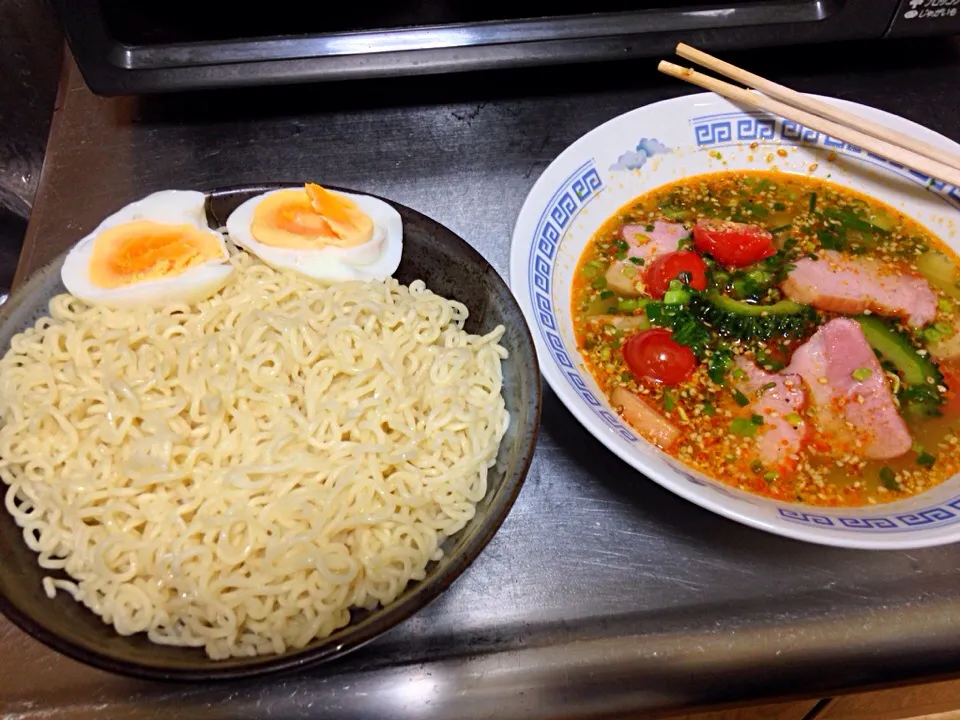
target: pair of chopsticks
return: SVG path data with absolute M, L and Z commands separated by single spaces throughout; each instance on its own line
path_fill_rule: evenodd
M 739 68 L 681 42 L 675 50 L 678 55 L 746 86 L 740 87 L 688 68 L 662 60 L 658 67 L 661 72 L 694 84 L 739 103 L 759 108 L 823 133 L 872 153 L 953 185 L 960 188 L 960 156 L 890 129 L 845 110 L 833 106 Z

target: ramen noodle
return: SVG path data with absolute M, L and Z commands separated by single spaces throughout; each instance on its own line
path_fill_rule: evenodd
M 428 563 L 442 557 L 441 542 L 464 527 L 487 491 L 487 476 L 510 420 L 502 395 L 503 326 L 481 337 L 464 331 L 468 308 L 430 292 L 422 282 L 347 282 L 325 286 L 271 268 L 243 253 L 232 256 L 236 271 L 222 292 L 195 305 L 172 305 L 160 310 L 95 308 L 67 294 L 52 299 L 49 316 L 15 337 L 0 364 L 0 477 L 9 485 L 5 503 L 48 576 L 43 583 L 48 596 L 66 592 L 124 635 L 144 632 L 155 643 L 203 648 L 212 659 L 282 652 L 327 636 L 350 621 L 350 608 L 370 609 L 393 601 L 411 581 L 423 579 Z

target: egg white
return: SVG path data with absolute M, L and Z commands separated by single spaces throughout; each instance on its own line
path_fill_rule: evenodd
M 138 306 L 157 307 L 173 303 L 191 303 L 210 296 L 223 287 L 233 270 L 232 265 L 228 264 L 229 254 L 222 234 L 209 228 L 205 212 L 205 195 L 196 191 L 167 190 L 157 192 L 128 205 L 108 217 L 91 233 L 79 241 L 66 256 L 61 272 L 61 279 L 68 292 L 87 302 L 114 308 Z M 112 289 L 98 287 L 91 281 L 89 271 L 95 239 L 100 233 L 113 227 L 138 220 L 147 220 L 165 224 L 188 224 L 215 237 L 221 247 L 222 255 L 191 267 L 177 275 L 143 281 Z
M 365 195 L 333 191 L 353 200 L 373 221 L 374 231 L 371 241 L 349 248 L 330 247 L 314 250 L 289 249 L 265 245 L 254 238 L 251 229 L 256 208 L 264 199 L 284 190 L 275 190 L 253 197 L 242 204 L 228 217 L 226 225 L 227 233 L 235 244 L 245 249 L 273 268 L 293 271 L 313 279 L 331 281 L 360 280 L 385 280 L 397 270 L 402 254 L 403 230 L 401 217 L 395 209 L 381 200 Z

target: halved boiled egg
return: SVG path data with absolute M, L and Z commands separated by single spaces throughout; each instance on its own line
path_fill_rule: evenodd
M 328 190 L 311 183 L 301 187 L 280 189 L 254 197 L 240 205 L 226 220 L 227 233 L 234 242 L 274 268 L 290 270 L 315 279 L 332 281 L 353 280 L 384 280 L 396 271 L 402 254 L 403 227 L 399 213 L 387 203 L 369 196 Z
M 70 293 L 90 303 L 116 307 L 147 306 L 155 307 L 175 302 L 191 303 L 214 294 L 223 286 L 233 270 L 223 236 L 208 227 L 204 206 L 205 198 L 201 192 L 169 190 L 157 192 L 128 205 L 104 220 L 96 230 L 84 238 L 68 253 L 61 270 L 62 281 Z

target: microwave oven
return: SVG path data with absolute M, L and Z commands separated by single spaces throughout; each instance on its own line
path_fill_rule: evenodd
M 100 95 L 136 94 L 179 90 L 392 76 L 591 61 L 666 54 L 679 40 L 713 51 L 900 36 L 960 33 L 960 0 L 595 0 L 587 5 L 580 0 L 485 0 L 481 4 L 450 0 L 401 0 L 327 4 L 280 0 L 246 6 L 233 0 L 143 2 L 138 0 L 50 0 L 88 87 Z

